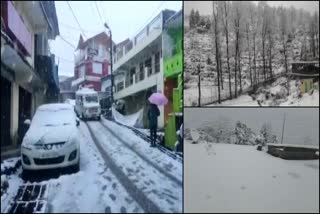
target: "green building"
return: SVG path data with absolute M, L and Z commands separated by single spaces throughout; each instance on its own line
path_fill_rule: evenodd
M 168 104 L 164 108 L 165 136 L 165 145 L 173 150 L 175 143 L 177 140 L 176 132 L 179 128 L 183 121 L 182 109 L 183 105 L 182 98 L 182 72 L 183 68 L 182 53 L 183 53 L 182 46 L 182 40 L 183 36 L 182 27 L 182 10 L 181 10 L 167 20 L 164 25 L 164 29 L 162 37 L 163 70 L 164 76 L 164 93 L 168 99 Z

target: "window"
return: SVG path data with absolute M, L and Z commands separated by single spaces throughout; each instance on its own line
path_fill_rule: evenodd
M 82 65 L 79 69 L 79 78 L 84 78 L 85 74 L 85 65 Z
M 133 75 L 134 77 L 136 72 L 135 71 L 135 67 L 133 67 L 132 69 L 131 67 L 130 74 L 130 85 L 134 84 L 133 83 Z
M 159 52 L 155 54 L 155 71 L 156 73 L 160 72 L 160 53 Z
M 151 58 L 147 59 L 145 62 L 145 66 L 148 72 L 147 71 L 148 75 L 149 77 L 152 73 L 152 69 L 151 64 L 152 66 L 151 59 Z
M 94 62 L 92 65 L 92 72 L 98 74 L 102 74 L 102 63 L 98 63 Z
M 98 97 L 94 95 L 89 95 L 85 97 L 85 101 L 88 103 L 97 103 L 98 101 Z
M 143 63 L 140 63 L 139 70 L 139 79 L 141 82 L 144 78 L 144 71 L 143 67 L 144 69 Z
M 152 22 L 152 23 L 149 24 L 149 33 L 150 33 L 154 30 L 159 29 L 157 30 L 161 29 L 161 19 L 160 14 L 159 16 L 155 18 Z
M 121 82 L 117 84 L 117 91 L 121 91 L 124 87 L 124 83 L 122 82 Z
M 142 40 L 147 36 L 147 30 L 145 27 L 136 37 L 136 44 L 140 42 Z

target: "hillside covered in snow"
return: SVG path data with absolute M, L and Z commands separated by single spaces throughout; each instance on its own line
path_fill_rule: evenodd
M 312 101 L 301 101 L 303 94 L 292 99 L 300 83 L 298 79 L 291 76 L 293 62 L 302 61 L 319 61 L 319 12 L 312 14 L 302 9 L 275 7 L 271 7 L 265 2 L 261 1 L 257 4 L 246 1 L 236 2 L 223 1 L 214 3 L 214 8 L 212 16 L 203 16 L 195 11 L 185 15 L 184 58 L 184 106 L 199 106 L 199 93 L 201 98 L 200 105 L 222 102 L 231 99 L 233 104 L 246 105 L 242 100 L 236 100 L 243 95 L 257 95 L 261 93 L 268 94 L 278 90 L 282 91 L 273 93 L 276 97 L 272 102 L 268 101 L 260 104 L 270 106 L 288 105 L 302 102 L 306 104 L 316 104 L 320 100 Z M 318 93 L 319 84 L 317 79 L 314 92 Z M 255 100 L 250 99 L 246 102 L 253 101 L 253 105 L 261 105 Z M 278 86 L 278 87 L 268 92 L 269 87 Z M 285 80 L 282 85 L 278 82 Z

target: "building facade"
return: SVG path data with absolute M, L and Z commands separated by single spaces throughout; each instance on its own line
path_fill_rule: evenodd
M 18 148 L 23 136 L 20 134 L 21 128 L 25 119 L 31 119 L 37 107 L 44 103 L 57 101 L 59 92 L 58 81 L 58 68 L 55 64 L 54 56 L 49 51 L 48 39 L 54 39 L 59 33 L 58 24 L 54 2 L 44 1 L 29 1 L 25 2 L 15 1 L 1 1 L 1 99 L 1 155 L 3 151 Z
M 162 36 L 164 25 L 164 23 L 176 12 L 171 10 L 163 10 L 136 35 L 132 39 L 122 42 L 120 46 L 118 44 L 114 56 L 114 60 L 113 76 L 114 82 L 114 100 L 122 100 L 125 104 L 125 114 L 131 114 L 136 112 L 143 108 L 144 109 L 143 122 L 144 127 L 148 127 L 147 114 L 148 97 L 154 92 L 159 91 L 164 92 L 163 60 L 162 53 Z M 163 106 L 159 106 L 160 114 L 158 118 L 158 123 L 160 128 L 164 126 L 164 110 Z
M 77 90 L 81 86 L 92 87 L 97 91 L 101 91 L 101 77 L 107 75 L 110 68 L 110 38 L 106 33 L 102 32 L 85 41 L 83 39 L 81 35 L 79 41 L 77 48 L 75 52 L 75 59 L 74 78 L 75 78 L 72 82 L 72 90 Z

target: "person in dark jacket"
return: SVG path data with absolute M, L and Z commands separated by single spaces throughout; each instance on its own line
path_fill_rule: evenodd
M 158 105 L 152 104 L 149 105 L 148 114 L 149 125 L 150 131 L 151 147 L 154 147 L 156 142 L 157 136 L 157 128 L 158 124 L 157 123 L 157 119 L 160 114 L 160 112 L 157 106 Z

